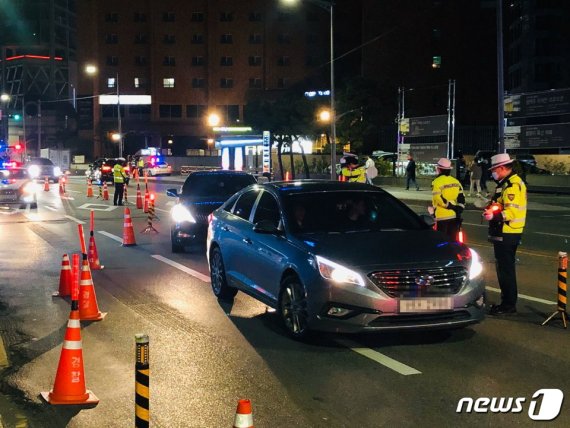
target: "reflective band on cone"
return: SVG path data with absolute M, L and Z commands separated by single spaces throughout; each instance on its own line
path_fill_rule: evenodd
M 233 427 L 234 428 L 253 428 L 253 420 L 251 404 L 250 400 L 244 399 L 239 399 Z
M 81 320 L 97 321 L 101 320 L 105 317 L 106 313 L 101 313 L 99 310 L 91 273 L 86 255 L 84 253 L 83 258 L 83 262 L 81 272 L 81 278 L 79 284 L 79 315 Z
M 65 297 L 71 295 L 72 275 L 71 267 L 69 258 L 67 254 L 64 254 L 62 258 L 62 262 L 60 274 L 59 289 L 57 292 L 53 293 L 53 296 Z

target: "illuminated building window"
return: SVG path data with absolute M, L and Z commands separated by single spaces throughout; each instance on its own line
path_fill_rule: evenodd
M 164 78 L 163 81 L 163 87 L 166 88 L 174 88 L 175 86 L 175 79 L 173 78 Z
M 107 87 L 110 88 L 115 88 L 116 86 L 116 78 L 114 77 L 112 77 L 107 79 Z

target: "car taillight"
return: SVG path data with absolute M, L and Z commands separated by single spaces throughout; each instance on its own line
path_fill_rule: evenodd
M 465 238 L 464 234 L 462 230 L 461 229 L 458 233 L 458 242 L 463 243 L 465 243 Z
M 110 171 L 111 169 L 111 167 L 109 166 L 103 166 L 102 169 L 104 171 Z
M 127 166 L 123 168 L 125 169 L 124 170 L 127 172 L 129 172 L 130 168 Z
M 213 218 L 213 213 L 210 213 L 208 216 L 208 223 L 209 225 L 212 221 L 214 217 Z

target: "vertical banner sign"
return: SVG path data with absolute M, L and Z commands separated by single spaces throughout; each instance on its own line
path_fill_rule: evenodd
M 263 149 L 262 156 L 262 161 L 263 173 L 271 173 L 271 150 L 270 131 L 263 131 L 262 144 Z

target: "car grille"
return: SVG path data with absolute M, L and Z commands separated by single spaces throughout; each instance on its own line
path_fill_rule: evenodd
M 18 199 L 18 194 L 17 190 L 13 189 L 0 189 L 0 201 L 7 202 L 13 201 L 17 201 Z
M 425 325 L 455 321 L 467 320 L 472 316 L 466 311 L 458 311 L 454 312 L 435 313 L 427 314 L 416 314 L 402 315 L 402 314 L 390 316 L 380 316 L 368 324 L 371 327 L 397 327 Z
M 368 277 L 383 291 L 391 297 L 413 297 L 436 296 L 456 294 L 464 284 L 467 278 L 467 268 L 460 266 L 450 266 L 452 267 L 400 270 L 393 270 L 377 271 L 369 274 Z

